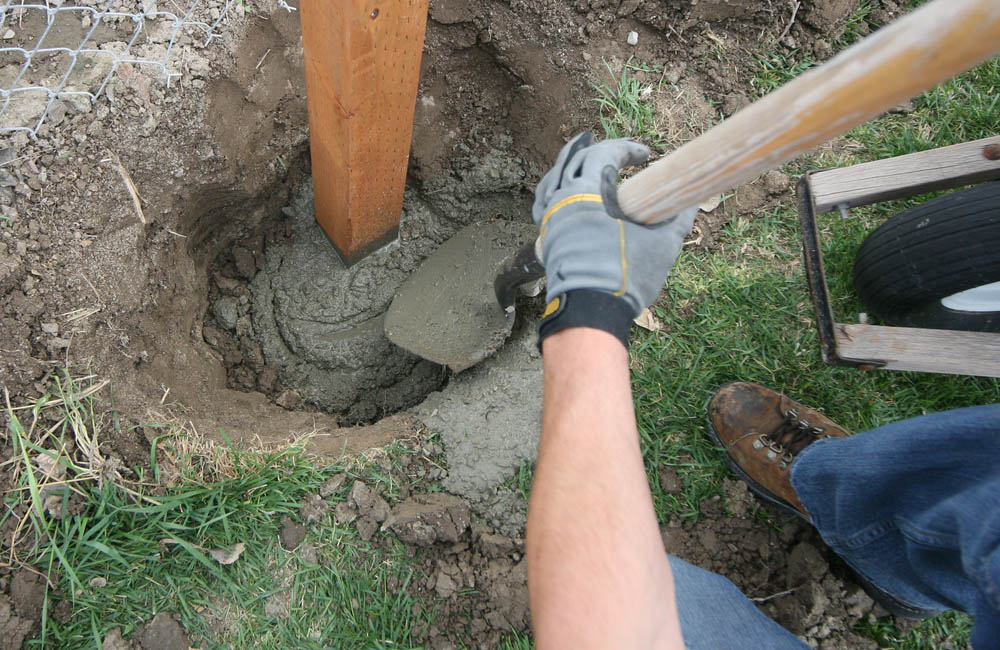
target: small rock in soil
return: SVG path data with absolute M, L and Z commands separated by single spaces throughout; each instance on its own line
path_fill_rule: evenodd
M 289 410 L 293 410 L 299 407 L 302 402 L 300 395 L 294 391 L 289 389 L 284 391 L 276 398 L 275 402 L 280 406 Z
M 317 550 L 312 544 L 304 543 L 299 548 L 299 556 L 302 561 L 307 564 L 313 564 L 311 565 L 319 564 L 319 559 Z
M 162 612 L 146 625 L 139 638 L 143 650 L 189 650 L 190 644 L 185 632 L 169 613 Z
M 317 494 L 311 494 L 306 497 L 300 509 L 299 514 L 303 521 L 307 523 L 313 523 L 320 520 L 330 512 L 330 506 Z
M 445 493 L 432 493 L 413 496 L 395 507 L 391 512 L 383 527 L 392 530 L 402 541 L 420 546 L 429 546 L 437 542 L 457 542 L 470 524 L 470 508 L 461 498 Z
M 773 170 L 768 172 L 764 176 L 764 184 L 768 195 L 772 196 L 776 196 L 784 194 L 788 191 L 790 183 L 789 176 L 778 170 Z
M 238 310 L 239 304 L 237 299 L 228 296 L 219 299 L 215 304 L 213 308 L 213 313 L 219 326 L 227 330 L 234 330 L 238 320 Z
M 734 92 L 728 94 L 723 98 L 722 109 L 724 115 L 728 117 L 734 114 L 751 103 L 749 98 L 744 92 Z
M 279 540 L 282 548 L 289 551 L 294 550 L 301 544 L 305 537 L 307 531 L 304 525 L 294 522 L 286 516 L 281 518 L 281 528 L 279 532 Z

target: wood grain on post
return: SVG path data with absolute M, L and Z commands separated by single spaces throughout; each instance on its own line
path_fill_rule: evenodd
M 1000 52 L 1000 0 L 934 0 L 762 98 L 621 184 L 617 198 L 624 213 L 638 223 L 655 223 L 750 180 L 843 133 L 853 127 Z
M 429 0 L 302 0 L 300 7 L 304 49 L 316 217 L 346 264 L 352 264 L 396 236 L 400 219 Z

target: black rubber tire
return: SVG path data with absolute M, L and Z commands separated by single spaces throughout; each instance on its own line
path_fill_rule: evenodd
M 869 311 L 888 324 L 917 327 L 1000 332 L 1000 311 L 986 312 L 957 311 L 943 306 L 941 299 L 967 289 L 1000 281 L 1000 181 L 944 195 L 907 210 L 889 219 L 866 238 L 855 257 L 853 272 L 854 284 L 862 301 Z

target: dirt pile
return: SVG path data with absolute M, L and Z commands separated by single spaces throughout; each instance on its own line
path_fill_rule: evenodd
M 452 648 L 467 645 L 471 639 L 477 647 L 497 647 L 502 636 L 514 631 L 526 631 L 529 624 L 526 568 L 523 553 L 523 540 L 505 536 L 482 524 L 472 524 L 470 507 L 461 498 L 445 493 L 414 493 L 389 509 L 385 501 L 361 481 L 354 483 L 347 500 L 337 505 L 336 519 L 343 524 L 353 522 L 362 537 L 372 540 L 375 522 L 384 521 L 380 529 L 405 543 L 417 566 L 417 576 L 407 590 L 422 603 L 434 603 L 435 616 L 432 625 L 421 624 L 412 631 L 414 640 L 431 648 Z M 374 538 L 376 543 L 389 543 L 389 536 Z
M 734 583 L 770 617 L 814 647 L 829 650 L 846 648 L 875 649 L 877 644 L 853 631 L 858 621 L 886 615 L 859 586 L 845 576 L 842 564 L 825 546 L 813 528 L 797 519 L 777 514 L 755 500 L 743 482 L 725 479 L 724 497 L 701 502 L 698 522 L 683 522 L 675 518 L 660 527 L 664 543 L 669 552 L 691 563 L 724 576 Z M 660 468 L 659 482 L 669 491 L 680 492 L 681 484 L 673 469 Z M 768 525 L 760 525 L 760 513 L 769 514 Z

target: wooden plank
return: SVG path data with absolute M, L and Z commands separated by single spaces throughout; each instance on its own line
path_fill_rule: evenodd
M 947 189 L 984 181 L 1000 179 L 1000 155 L 996 155 L 991 147 L 1000 148 L 1000 135 L 975 141 L 841 168 L 818 171 L 810 175 L 810 185 L 817 213 L 832 211 L 841 205 L 854 207 L 932 191 Z
M 305 60 L 316 217 L 346 263 L 351 264 L 396 236 L 401 210 L 429 0 L 302 0 L 300 7 Z
M 1000 3 L 996 0 L 936 0 L 926 4 L 780 88 L 623 182 L 618 193 L 619 204 L 628 218 L 641 223 L 655 223 L 750 180 L 898 104 L 1000 52 Z
M 880 367 L 887 369 L 993 377 L 1000 377 L 1000 333 L 990 333 L 881 326 L 837 323 L 835 327 L 836 355 L 842 359 L 884 362 Z

